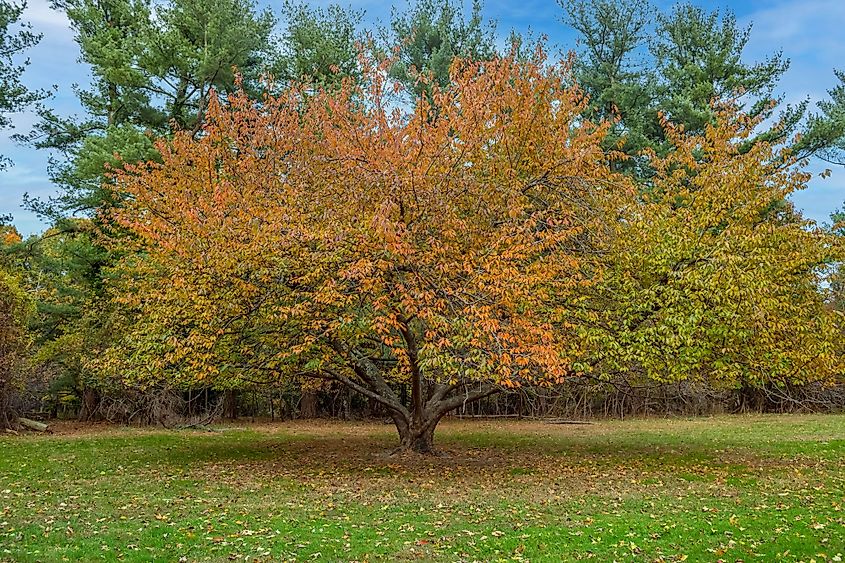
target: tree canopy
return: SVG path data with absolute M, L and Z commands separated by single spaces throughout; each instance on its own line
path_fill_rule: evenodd
M 585 365 L 607 379 L 619 374 L 640 382 L 647 378 L 670 382 L 691 378 L 709 381 L 722 386 L 755 385 L 784 385 L 831 379 L 842 370 L 841 316 L 828 309 L 822 288 L 828 268 L 844 258 L 841 238 L 801 218 L 787 201 L 789 194 L 805 188 L 810 175 L 794 165 L 795 157 L 790 149 L 759 142 L 747 149 L 746 140 L 753 135 L 757 121 L 727 105 L 718 112 L 716 124 L 706 126 L 702 136 L 684 134 L 680 128 L 665 122 L 666 136 L 676 148 L 663 159 L 650 154 L 654 175 L 640 201 L 624 206 L 604 256 L 606 266 L 602 280 L 583 304 L 582 337 L 594 345 Z
M 128 287 L 117 298 L 139 312 L 140 323 L 120 346 L 133 348 L 131 373 L 154 378 L 173 371 L 196 378 L 270 375 L 316 377 L 339 381 L 382 403 L 396 420 L 403 446 L 428 451 L 435 423 L 449 410 L 507 387 L 567 378 L 575 344 L 566 298 L 577 288 L 592 281 L 580 249 L 588 243 L 605 196 L 625 180 L 613 177 L 599 142 L 605 129 L 579 119 L 582 101 L 565 65 L 545 69 L 508 58 L 483 63 L 455 62 L 449 86 L 434 92 L 437 113 L 424 100 L 407 116 L 383 103 L 390 88 L 376 68 L 365 70 L 367 89 L 348 83 L 338 94 L 322 93 L 307 101 L 296 87 L 279 97 L 266 96 L 259 108 L 241 93 L 226 106 L 214 103 L 202 139 L 183 134 L 157 145 L 163 162 L 129 167 L 116 182 L 131 203 L 117 211 L 117 222 L 136 236 L 143 252 L 126 258 Z M 390 382 L 407 381 L 412 389 L 411 406 L 401 405 Z
M 761 139 L 775 144 L 788 143 L 796 156 L 820 155 L 835 159 L 840 158 L 837 148 L 845 135 L 842 103 L 834 90 L 829 101 L 820 101 L 818 113 L 811 112 L 808 99 L 794 105 L 784 105 L 782 95 L 777 92 L 779 81 L 789 67 L 789 61 L 778 51 L 758 62 L 747 63 L 746 49 L 752 30 L 751 26 L 741 27 L 730 10 L 708 11 L 691 3 L 681 3 L 664 12 L 659 11 L 647 0 L 558 0 L 564 9 L 563 22 L 577 31 L 581 45 L 577 74 L 578 81 L 591 98 L 590 113 L 595 119 L 611 119 L 616 123 L 608 139 L 608 147 L 621 143 L 625 152 L 634 158 L 626 163 L 627 170 L 645 177 L 652 172 L 639 156 L 645 148 L 664 153 L 672 148 L 672 139 L 665 136 L 661 121 L 666 118 L 693 134 L 703 134 L 707 126 L 715 123 L 716 115 L 713 105 L 733 101 L 749 116 L 760 118 L 757 131 L 746 139 L 749 144 Z

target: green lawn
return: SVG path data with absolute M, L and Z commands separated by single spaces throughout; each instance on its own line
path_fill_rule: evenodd
M 0 561 L 158 560 L 341 561 L 431 560 L 454 561 L 528 560 L 665 561 L 842 561 L 845 551 L 845 416 L 727 416 L 715 418 L 609 421 L 583 427 L 522 422 L 443 422 L 435 439 L 447 457 L 386 456 L 395 440 L 391 425 L 349 423 L 283 423 L 224 429 L 218 432 L 145 430 L 97 427 L 49 435 L 0 437 Z

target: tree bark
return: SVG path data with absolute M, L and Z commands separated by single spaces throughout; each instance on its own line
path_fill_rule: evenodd
M 224 415 L 231 420 L 236 420 L 239 414 L 238 409 L 238 392 L 234 389 L 226 389 L 224 392 Z
M 84 387 L 82 395 L 82 404 L 78 419 L 82 422 L 86 422 L 94 419 L 96 413 L 99 407 L 100 400 L 100 396 L 97 390 L 91 387 Z
M 434 433 L 436 426 L 436 422 L 420 427 L 411 427 L 405 426 L 403 430 L 398 426 L 400 440 L 400 444 L 396 451 L 397 453 L 407 451 L 411 451 L 422 454 L 436 454 L 434 446 Z
M 316 392 L 312 391 L 303 391 L 300 403 L 300 418 L 307 419 L 316 418 L 318 414 L 318 396 Z

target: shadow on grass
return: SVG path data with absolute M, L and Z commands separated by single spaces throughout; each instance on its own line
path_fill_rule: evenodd
M 305 481 L 330 475 L 342 481 L 366 477 L 391 477 L 409 479 L 425 476 L 449 476 L 462 481 L 477 479 L 525 480 L 560 477 L 588 479 L 604 473 L 630 473 L 632 479 L 648 479 L 660 472 L 690 482 L 730 477 L 746 478 L 761 470 L 778 471 L 844 457 L 845 439 L 801 440 L 788 432 L 781 435 L 772 432 L 771 420 L 765 419 L 761 426 L 747 425 L 738 431 L 725 423 L 702 424 L 702 420 L 622 424 L 610 423 L 574 428 L 554 427 L 537 423 L 445 423 L 438 430 L 435 443 L 445 456 L 387 455 L 397 442 L 391 425 L 302 422 L 227 428 L 216 432 L 190 431 L 142 431 L 127 429 L 110 434 L 36 439 L 16 442 L 21 454 L 30 460 L 30 468 L 57 464 L 84 474 L 110 467 L 164 469 L 202 477 L 235 472 L 244 479 Z M 834 417 L 819 424 L 840 424 L 843 419 Z M 803 456 L 811 448 L 817 455 Z
M 597 443 L 557 438 L 540 437 L 513 444 L 507 435 L 441 433 L 437 442 L 442 456 L 424 456 L 415 454 L 389 455 L 396 442 L 393 436 L 384 432 L 364 433 L 346 433 L 339 427 L 330 432 L 305 435 L 289 434 L 283 431 L 268 434 L 252 431 L 233 431 L 222 433 L 167 433 L 143 438 L 140 443 L 129 440 L 121 448 L 125 455 L 144 465 L 189 467 L 194 475 L 231 470 L 259 479 L 287 478 L 295 480 L 334 475 L 337 479 L 382 476 L 410 478 L 425 476 L 448 476 L 462 480 L 487 479 L 497 476 L 510 479 L 598 473 L 618 470 L 621 466 L 626 471 L 646 475 L 657 472 L 675 471 L 689 481 L 706 478 L 696 475 L 713 475 L 714 470 L 735 475 L 747 474 L 757 467 L 775 465 L 775 460 L 741 448 L 714 449 L 707 444 L 695 443 L 665 445 L 648 441 L 614 440 Z M 104 450 L 114 450 L 115 443 L 102 445 Z

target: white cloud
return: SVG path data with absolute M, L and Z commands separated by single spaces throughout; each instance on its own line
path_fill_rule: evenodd
M 822 58 L 832 58 L 836 52 L 841 54 L 845 48 L 841 38 L 842 27 L 845 22 L 845 4 L 840 0 L 789 0 L 758 10 L 743 18 L 748 23 L 753 23 L 752 42 L 760 45 L 779 46 L 797 55 L 809 53 Z
M 810 97 L 812 104 L 827 97 L 827 90 L 836 85 L 837 80 L 833 72 L 833 68 L 845 68 L 845 43 L 842 39 L 842 28 L 845 23 L 845 3 L 841 0 L 787 0 L 770 5 L 745 15 L 741 20 L 743 25 L 752 24 L 753 28 L 747 51 L 749 61 L 758 61 L 781 49 L 785 57 L 791 59 L 791 65 L 779 85 L 779 91 L 786 93 L 786 102 L 795 103 Z M 845 201 L 845 168 L 814 161 L 808 169 L 816 173 L 806 189 L 791 197 L 806 216 L 819 222 L 827 221 L 829 214 Z M 827 179 L 820 178 L 817 173 L 830 166 L 833 175 Z
M 845 66 L 845 43 L 842 39 L 842 28 L 845 23 L 845 3 L 840 0 L 790 0 L 751 13 L 742 19 L 744 24 L 754 24 L 747 51 L 750 59 L 759 60 L 778 50 L 782 50 L 785 57 L 791 59 L 791 65 L 781 84 L 783 90 L 789 92 L 790 99 L 801 99 L 808 96 L 817 101 L 825 96 L 825 92 L 837 82 L 832 69 Z
M 47 0 L 28 0 L 27 7 L 23 15 L 22 19 L 31 23 L 37 32 L 44 33 L 46 39 L 53 39 L 58 35 L 64 36 L 68 39 L 72 40 L 73 36 L 73 32 L 70 26 L 70 22 L 64 13 L 51 8 Z

